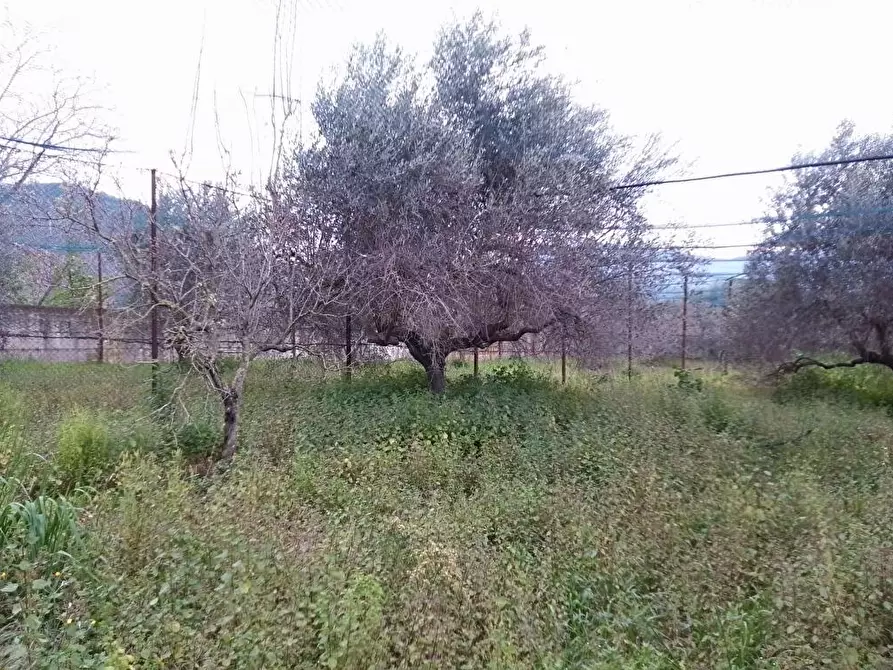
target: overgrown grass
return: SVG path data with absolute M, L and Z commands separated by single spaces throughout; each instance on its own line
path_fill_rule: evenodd
M 23 427 L 0 434 L 2 452 L 21 482 L 36 477 L 40 484 L 9 486 L 4 504 L 23 505 L 49 498 L 78 517 L 73 539 L 28 561 L 22 533 L 0 546 L 0 620 L 3 667 L 474 668 L 885 668 L 893 645 L 893 482 L 889 461 L 893 423 L 884 410 L 804 393 L 778 399 L 720 375 L 674 376 L 670 370 L 644 371 L 632 380 L 575 371 L 564 388 L 545 371 L 517 364 L 485 364 L 479 381 L 464 367 L 451 367 L 449 392 L 437 399 L 424 392 L 421 371 L 403 364 L 362 369 L 349 386 L 289 362 L 263 362 L 249 380 L 242 453 L 229 471 L 211 480 L 191 476 L 166 424 L 147 428 L 148 391 L 134 370 L 92 367 L 93 385 L 83 386 L 76 367 L 0 366 L 0 403 L 22 403 Z M 105 427 L 111 453 L 124 453 L 109 476 L 62 483 L 57 466 L 60 428 L 84 417 Z M 128 374 L 126 394 L 144 414 L 105 395 Z M 191 417 L 213 417 L 193 388 L 187 402 Z M 201 445 L 203 428 L 182 435 Z M 29 408 L 50 406 L 43 418 Z M 76 491 L 74 504 L 61 495 Z
M 788 377 L 779 390 L 779 397 L 785 399 L 806 400 L 820 397 L 829 399 L 847 401 L 858 405 L 883 407 L 893 412 L 893 371 L 878 365 L 864 365 L 854 368 L 839 368 L 828 370 L 817 368 L 808 368 Z

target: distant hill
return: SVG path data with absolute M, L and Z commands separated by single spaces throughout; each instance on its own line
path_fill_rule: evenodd
M 55 252 L 64 254 L 93 252 L 99 250 L 97 243 L 88 233 L 66 222 L 52 219 L 57 201 L 64 196 L 65 189 L 62 183 L 27 183 L 14 192 L 11 188 L 0 185 L 0 223 L 4 240 L 17 246 L 22 250 Z M 106 218 L 107 225 L 114 226 L 116 221 L 127 207 L 126 201 L 101 192 L 99 199 L 99 209 Z
M 0 185 L 0 301 L 35 304 L 45 298 L 58 280 L 60 268 L 75 267 L 88 275 L 95 275 L 98 269 L 98 253 L 105 247 L 80 226 L 60 219 L 58 215 L 59 200 L 65 196 L 65 186 L 59 183 L 29 183 L 13 191 L 12 187 Z M 132 211 L 132 203 L 104 194 L 98 194 L 98 209 L 105 230 L 111 230 L 125 219 L 122 214 Z M 112 253 L 103 253 L 105 276 L 116 273 L 116 259 Z M 137 225 L 146 224 L 147 214 Z M 107 296 L 107 300 L 115 301 L 115 297 Z

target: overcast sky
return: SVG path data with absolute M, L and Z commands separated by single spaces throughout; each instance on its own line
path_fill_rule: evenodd
M 854 120 L 859 131 L 889 131 L 893 125 L 893 89 L 890 85 L 888 33 L 893 7 L 889 0 L 611 0 L 489 0 L 433 2 L 418 0 L 294 0 L 295 35 L 292 95 L 308 99 L 318 80 L 344 61 L 353 42 L 371 40 L 379 30 L 424 59 L 439 26 L 455 17 L 467 17 L 478 7 L 514 32 L 529 26 L 535 41 L 546 46 L 549 68 L 576 81 L 579 100 L 609 109 L 616 129 L 635 136 L 659 131 L 680 156 L 690 175 L 782 165 L 797 151 L 822 147 L 844 117 Z M 29 23 L 53 49 L 58 68 L 93 77 L 120 137 L 123 164 L 170 169 L 169 151 L 182 152 L 189 136 L 193 89 L 201 51 L 201 70 L 190 175 L 210 179 L 222 171 L 216 120 L 234 165 L 248 177 L 262 173 L 270 158 L 263 139 L 271 89 L 274 21 L 274 0 L 155 0 L 146 3 L 118 0 L 13 0 L 6 5 L 12 21 Z M 660 187 L 648 207 L 655 224 L 673 221 L 691 224 L 731 222 L 762 216 L 767 187 L 779 181 L 766 176 Z M 703 231 L 703 240 L 723 244 L 749 243 L 758 238 L 758 226 Z M 145 179 L 133 172 L 127 181 L 135 197 L 145 198 Z M 713 251 L 716 256 L 741 256 L 742 250 Z

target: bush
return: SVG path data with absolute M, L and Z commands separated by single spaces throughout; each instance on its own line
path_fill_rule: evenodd
M 186 458 L 211 456 L 219 446 L 221 439 L 221 429 L 208 421 L 195 421 L 180 426 L 173 435 L 172 446 L 182 452 Z
M 700 392 L 704 386 L 703 380 L 687 370 L 676 369 L 673 374 L 677 381 L 677 387 L 682 390 L 687 391 Z
M 863 365 L 855 368 L 841 368 L 829 370 L 814 367 L 801 370 L 784 378 L 776 389 L 776 397 L 779 401 L 812 399 L 821 398 L 831 400 L 838 400 L 864 406 L 881 406 L 893 411 L 893 372 L 881 365 Z
M 735 412 L 733 407 L 717 392 L 707 394 L 701 404 L 701 408 L 706 427 L 711 431 L 715 433 L 721 433 L 728 430 L 733 423 L 735 416 Z
M 101 415 L 83 410 L 76 410 L 61 422 L 58 431 L 57 449 L 54 460 L 63 491 L 69 491 L 79 486 L 94 486 L 101 483 L 102 479 L 110 473 L 114 466 L 115 456 L 111 442 L 109 429 Z

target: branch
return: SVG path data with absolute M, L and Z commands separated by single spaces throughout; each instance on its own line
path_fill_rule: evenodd
M 515 342 L 521 339 L 524 335 L 539 333 L 554 324 L 558 320 L 553 318 L 545 322 L 538 326 L 533 326 L 523 327 L 513 332 L 501 335 L 496 331 L 490 331 L 490 327 L 486 327 L 473 336 L 453 338 L 450 342 L 451 350 L 454 351 L 474 347 L 483 349 L 497 342 Z
M 795 373 L 807 367 L 817 367 L 827 370 L 838 368 L 854 368 L 860 365 L 867 364 L 878 364 L 887 366 L 893 370 L 893 359 L 871 351 L 864 350 L 862 354 L 858 357 L 845 362 L 825 363 L 810 357 L 801 356 L 793 361 L 781 364 L 771 376 L 778 377 L 785 374 Z

